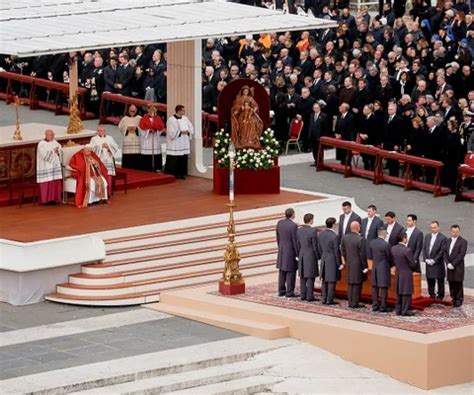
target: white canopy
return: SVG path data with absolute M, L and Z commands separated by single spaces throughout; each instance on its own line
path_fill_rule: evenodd
M 278 31 L 289 31 L 335 27 L 335 22 L 311 17 L 291 15 L 267 9 L 227 2 L 188 0 L 24 0 L 0 0 L 0 53 L 24 57 L 84 50 L 178 41 Z

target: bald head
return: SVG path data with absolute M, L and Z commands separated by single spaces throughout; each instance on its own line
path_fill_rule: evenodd
M 359 233 L 360 229 L 360 223 L 356 221 L 354 221 L 350 223 L 350 228 L 351 232 Z
M 45 139 L 46 141 L 50 141 L 54 140 L 55 135 L 53 130 L 52 129 L 48 129 L 46 130 L 45 131 Z

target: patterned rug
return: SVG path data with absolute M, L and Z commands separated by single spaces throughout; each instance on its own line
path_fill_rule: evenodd
M 457 308 L 436 304 L 426 308 L 422 311 L 417 311 L 415 316 L 407 317 L 397 316 L 394 312 L 384 313 L 372 312 L 371 305 L 367 304 L 362 308 L 349 310 L 347 300 L 336 300 L 340 305 L 323 306 L 320 301 L 314 302 L 301 301 L 299 297 L 295 298 L 277 297 L 277 283 L 269 283 L 256 286 L 248 286 L 244 295 L 225 296 L 246 301 L 318 314 L 370 323 L 382 326 L 426 334 L 474 324 L 474 297 L 465 296 L 462 308 Z M 320 298 L 319 294 L 315 293 L 315 298 Z

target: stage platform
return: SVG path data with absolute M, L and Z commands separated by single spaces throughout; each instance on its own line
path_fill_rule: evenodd
M 215 195 L 212 191 L 212 180 L 194 177 L 189 178 L 170 184 L 131 190 L 126 194 L 120 192 L 113 195 L 108 205 L 89 206 L 83 209 L 79 209 L 72 205 L 47 206 L 35 205 L 26 205 L 21 208 L 14 206 L 0 208 L 0 213 L 2 220 L 0 231 L 0 238 L 18 241 L 27 242 L 92 233 L 124 228 L 186 219 L 196 217 L 226 213 L 228 209 L 226 205 L 229 197 Z M 308 194 L 282 191 L 279 195 L 247 195 L 237 196 L 237 211 L 254 209 L 271 206 L 324 199 L 326 195 Z
M 156 186 L 173 183 L 177 180 L 173 176 L 162 173 L 155 173 L 123 168 L 121 171 L 127 174 L 127 187 L 128 191 L 135 189 L 153 186 Z M 18 204 L 18 194 L 14 194 L 10 203 L 10 195 L 7 188 L 0 188 L 0 207 Z M 23 203 L 31 203 L 33 199 L 32 198 L 32 190 L 26 190 Z M 116 183 L 116 191 L 119 192 L 124 190 L 124 184 L 122 180 Z
M 276 274 L 246 279 L 247 291 L 245 295 L 229 297 L 217 294 L 217 284 L 189 289 L 161 292 L 160 303 L 148 304 L 149 308 L 223 328 L 269 339 L 289 337 L 304 341 L 332 352 L 347 360 L 389 375 L 400 381 L 425 389 L 431 389 L 473 381 L 474 369 L 472 354 L 474 342 L 474 296 L 470 290 L 466 290 L 465 304 L 459 309 L 439 305 L 430 307 L 413 317 L 398 317 L 393 314 L 372 313 L 370 309 L 348 310 L 346 301 L 340 301 L 340 306 L 324 306 L 318 303 L 307 303 L 294 298 L 280 298 L 276 296 Z

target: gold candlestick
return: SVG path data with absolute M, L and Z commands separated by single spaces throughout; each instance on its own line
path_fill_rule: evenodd
M 233 210 L 236 205 L 232 200 L 228 205 L 230 211 L 229 216 L 229 222 L 227 227 L 228 239 L 228 243 L 225 250 L 224 255 L 225 267 L 222 279 L 226 285 L 230 285 L 233 283 L 239 282 L 243 279 L 239 269 L 240 254 L 235 243 L 235 223 L 233 214 Z
M 70 134 L 74 134 L 78 133 L 84 129 L 80 116 L 80 114 L 78 106 L 78 96 L 77 91 L 70 102 L 70 110 L 69 121 L 67 129 L 67 133 Z
M 15 96 L 14 103 L 16 114 L 16 127 L 12 139 L 18 141 L 23 140 L 23 139 L 20 127 L 19 112 L 19 106 L 22 104 L 18 96 Z

